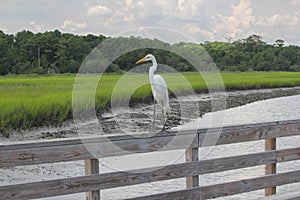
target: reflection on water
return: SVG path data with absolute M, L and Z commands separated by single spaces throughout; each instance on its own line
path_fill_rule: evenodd
M 226 110 L 225 124 L 232 124 L 251 123 L 255 123 L 272 121 L 276 121 L 294 119 L 300 119 L 300 95 L 295 95 L 295 96 L 276 98 L 277 99 L 272 99 L 256 102 L 235 108 L 230 109 Z
M 286 120 L 295 119 L 300 119 L 300 95 L 294 95 L 296 96 L 284 97 L 259 101 L 241 106 L 225 110 L 226 111 L 220 111 L 213 113 L 209 113 L 205 114 L 202 118 L 196 119 L 189 123 L 184 125 L 183 127 L 194 127 L 192 126 L 206 128 L 210 123 L 211 117 L 219 113 L 223 113 L 225 116 L 224 121 L 224 125 L 234 125 L 252 123 L 258 123 L 265 122 Z

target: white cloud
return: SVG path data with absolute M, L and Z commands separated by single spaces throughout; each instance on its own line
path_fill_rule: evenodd
M 288 15 L 282 15 L 276 14 L 269 16 L 259 16 L 257 21 L 255 24 L 259 26 L 269 27 L 285 26 L 289 26 L 293 28 L 295 26 L 299 23 L 299 15 L 297 12 L 292 15 L 286 14 Z
M 33 21 L 31 22 L 30 23 L 30 27 L 31 27 L 33 31 L 41 32 L 43 29 L 44 25 L 39 24 Z
M 291 4 L 295 6 L 296 5 L 300 6 L 298 5 L 300 5 L 300 1 L 298 0 L 291 0 Z
M 124 10 L 131 10 L 135 7 L 135 3 L 134 5 L 133 0 L 125 0 L 125 6 Z
M 227 34 L 226 38 L 227 37 L 231 37 L 234 39 L 237 37 L 238 33 L 242 32 L 246 29 L 250 29 L 252 25 L 255 21 L 255 16 L 253 15 L 253 11 L 250 5 L 251 5 L 251 0 L 241 0 L 239 4 L 235 6 L 231 4 L 232 10 L 232 15 L 230 16 L 226 16 L 218 15 L 218 17 L 217 17 L 220 22 L 221 23 L 217 23 L 215 27 L 213 32 L 216 34 Z
M 184 30 L 189 33 L 190 36 L 199 36 L 199 35 L 203 37 L 203 35 L 206 39 L 207 38 L 211 40 L 215 39 L 215 35 L 211 32 L 208 30 L 202 29 L 195 24 L 193 23 L 189 23 L 184 26 Z
M 83 29 L 87 27 L 87 23 L 83 22 L 80 22 L 72 20 L 65 20 L 62 26 L 61 27 L 66 30 L 71 31 L 75 31 Z
M 186 0 L 177 0 L 177 4 L 179 5 L 176 6 L 176 10 L 181 11 L 185 10 L 184 9 L 183 4 L 185 1 Z
M 36 0 L 28 0 L 21 3 L 16 1 L 5 0 L 0 7 L 1 16 L 0 19 L 1 29 L 12 34 L 23 29 L 29 29 L 37 32 L 41 31 L 57 29 L 78 34 L 89 32 L 96 34 L 114 35 L 121 32 L 141 27 L 157 27 L 174 29 L 184 34 L 188 34 L 197 41 L 201 42 L 207 40 L 224 40 L 228 37 L 235 39 L 245 38 L 251 34 L 258 34 L 263 36 L 268 42 L 272 42 L 279 38 L 284 38 L 286 42 L 299 44 L 300 24 L 300 0 L 273 1 L 271 0 L 257 1 L 251 0 L 229 0 L 225 1 L 215 0 L 175 0 L 171 1 L 153 0 L 72 0 L 72 9 L 69 9 L 70 5 L 70 1 L 50 0 L 43 0 L 44 4 L 36 4 Z
M 201 10 L 202 9 L 203 1 L 204 0 L 177 0 L 177 4 L 175 8 L 175 13 L 173 8 L 173 16 L 177 18 L 177 19 L 186 20 L 198 20 L 203 14 Z
M 96 6 L 92 6 L 88 7 L 87 12 L 86 11 L 87 16 L 98 16 L 96 15 L 107 16 L 112 15 L 113 11 L 112 13 L 112 10 L 105 6 L 99 5 L 94 5 Z
M 110 20 L 112 21 L 110 22 L 117 23 L 124 23 L 132 21 L 135 19 L 134 16 L 134 14 L 130 14 L 122 11 L 116 11 L 113 16 L 112 16 Z

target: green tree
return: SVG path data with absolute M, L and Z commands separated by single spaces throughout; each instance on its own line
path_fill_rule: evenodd
M 8 73 L 11 69 L 12 63 L 10 62 L 12 62 L 11 58 L 12 58 L 10 54 L 11 54 L 11 51 L 13 43 L 14 40 L 12 35 L 7 35 L 2 31 L 0 31 L 0 75 L 4 75 Z
M 275 47 L 281 47 L 285 46 L 285 44 L 284 40 L 280 39 L 277 39 L 274 44 Z

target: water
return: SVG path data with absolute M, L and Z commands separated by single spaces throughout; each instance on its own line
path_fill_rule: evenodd
M 300 119 L 300 95 L 284 97 L 256 102 L 242 106 L 214 113 L 217 116 L 225 116 L 222 122 L 225 125 L 234 125 L 248 123 L 255 123 L 295 119 Z M 100 171 L 103 173 L 121 170 L 135 169 L 154 166 L 164 166 L 170 164 L 184 162 L 184 150 L 175 150 L 177 151 L 160 152 L 109 158 L 101 159 Z M 69 163 L 58 163 L 47 165 L 30 166 L 26 167 L 26 173 L 21 176 L 16 172 L 24 170 L 24 167 L 15 167 L 13 173 L 0 168 L 0 184 L 8 184 L 1 174 L 6 174 L 10 180 L 18 180 L 11 182 L 25 182 L 29 180 L 36 181 L 43 179 L 53 179 L 62 177 L 83 175 L 84 170 L 84 166 L 82 162 L 73 162 Z M 109 200 L 127 198 L 171 191 L 178 190 L 185 188 L 185 179 L 176 179 L 172 180 L 119 188 L 105 190 L 101 191 L 102 199 Z M 252 153 L 264 151 L 264 141 L 249 142 L 238 144 L 222 145 L 211 148 L 201 148 L 200 159 L 207 159 Z M 215 184 L 256 177 L 264 175 L 264 166 L 257 166 L 249 168 L 210 174 L 200 176 L 200 186 Z M 298 147 L 300 142 L 300 137 L 296 136 L 295 137 L 283 138 L 278 139 L 278 145 L 279 149 L 284 148 Z M 220 199 L 258 199 L 264 195 L 264 191 L 260 190 L 245 194 L 226 197 Z M 207 113 L 202 118 L 193 120 L 186 126 L 189 127 L 199 125 L 204 127 L 210 124 L 213 113 Z M 278 172 L 285 172 L 300 169 L 300 161 L 291 162 L 278 164 Z M 300 184 L 292 184 L 290 185 L 278 187 L 278 193 L 294 192 L 299 190 Z M 67 196 L 48 198 L 43 199 L 75 199 L 84 199 L 84 194 L 76 194 Z

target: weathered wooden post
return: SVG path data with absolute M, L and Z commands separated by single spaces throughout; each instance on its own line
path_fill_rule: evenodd
M 85 173 L 86 175 L 99 174 L 99 160 L 97 159 L 88 159 L 90 160 L 85 160 Z M 86 192 L 86 200 L 100 200 L 100 190 L 95 190 L 97 191 L 92 191 Z
M 276 150 L 276 138 L 272 138 L 270 139 L 266 139 L 265 142 L 265 150 L 267 151 L 272 150 Z M 276 174 L 276 163 L 272 163 L 274 164 L 267 164 L 265 167 L 265 174 L 268 175 L 272 174 Z M 266 188 L 265 191 L 265 195 L 267 196 L 276 194 L 276 187 L 269 187 L 271 188 Z
M 190 148 L 186 150 L 186 160 L 187 164 L 188 162 L 197 161 L 199 160 L 199 149 L 197 148 Z M 193 176 L 191 177 L 186 177 L 186 187 L 189 188 L 195 187 L 199 186 L 199 176 Z

